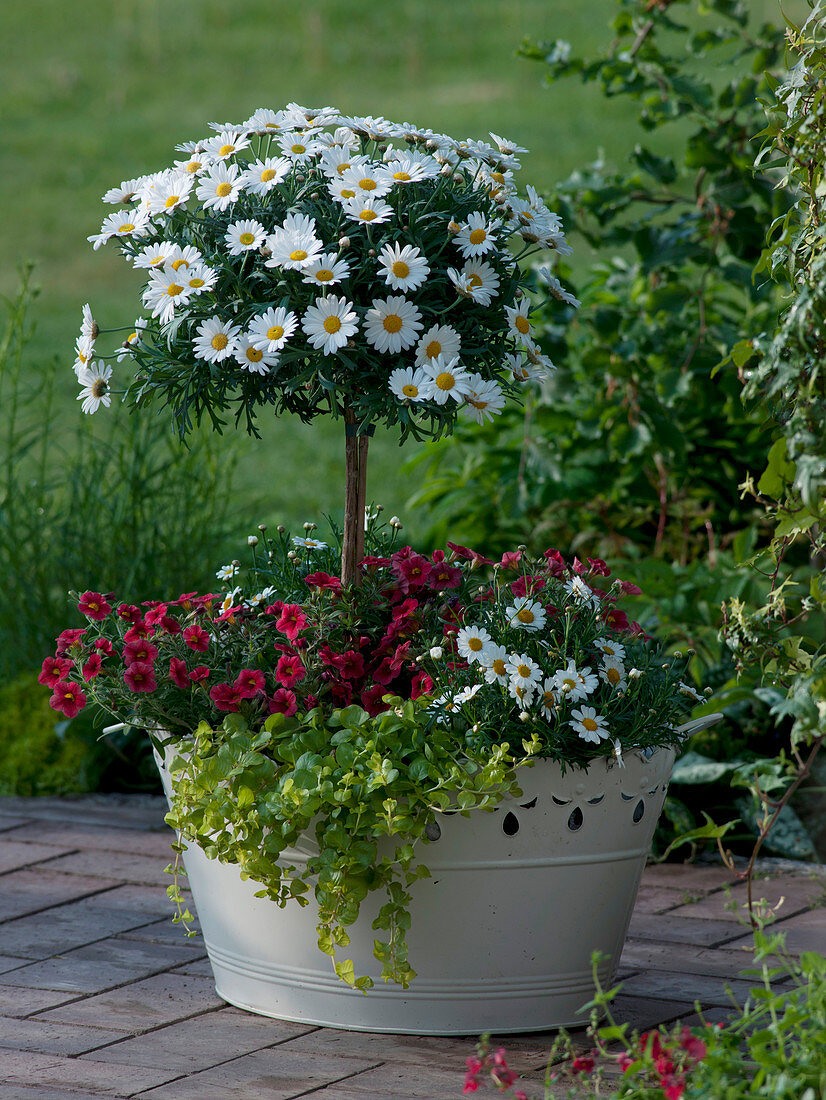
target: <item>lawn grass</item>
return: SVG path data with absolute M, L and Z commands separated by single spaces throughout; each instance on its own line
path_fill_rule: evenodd
M 94 253 L 85 241 L 108 211 L 98 197 L 120 180 L 169 165 L 175 143 L 204 134 L 206 121 L 241 120 L 261 105 L 277 107 L 290 100 L 420 123 L 458 135 L 486 136 L 490 129 L 532 149 L 521 177 L 541 188 L 602 151 L 620 162 L 638 139 L 629 103 L 603 100 L 595 89 L 574 84 L 543 91 L 541 67 L 514 57 L 521 38 L 567 39 L 586 51 L 607 40 L 614 4 L 604 0 L 306 0 L 29 0 L 24 4 L 3 4 L 0 32 L 5 58 L 0 96 L 5 132 L 0 190 L 1 293 L 14 293 L 17 261 L 34 259 L 41 290 L 30 353 L 32 368 L 56 355 L 66 364 L 66 423 L 78 415 L 69 363 L 82 303 L 90 300 L 104 327 L 131 323 L 138 310 L 137 279 L 113 250 Z M 239 522 L 299 523 L 326 510 L 340 511 L 343 443 L 338 426 L 281 421 L 265 424 L 262 441 L 242 442 L 237 487 Z M 400 452 L 394 440 L 377 438 L 372 446 L 370 495 L 398 514 L 416 485 L 401 464 L 413 451 Z M 751 0 L 752 6 L 779 20 L 775 0 Z

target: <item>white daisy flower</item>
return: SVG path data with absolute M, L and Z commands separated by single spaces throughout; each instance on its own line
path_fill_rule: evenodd
M 309 162 L 323 151 L 323 146 L 314 138 L 314 134 L 310 131 L 302 133 L 294 129 L 279 136 L 277 140 L 283 155 L 296 164 L 304 164 Z
M 523 688 L 529 691 L 533 691 L 542 678 L 542 672 L 538 665 L 529 657 L 525 654 L 509 654 L 507 662 L 507 669 L 510 681 L 515 686 Z
M 531 324 L 528 316 L 530 305 L 527 299 L 523 299 L 516 308 L 509 307 L 505 306 L 505 312 L 507 316 L 509 329 L 515 335 L 526 342 L 533 343 L 531 335 Z
M 267 247 L 273 255 L 265 262 L 267 267 L 283 267 L 289 270 L 300 270 L 313 264 L 323 250 L 323 243 L 315 236 L 315 220 L 304 215 L 288 214 L 282 225 L 275 228 L 273 232 L 267 239 Z
M 483 255 L 497 248 L 496 237 L 496 232 L 501 225 L 501 220 L 490 220 L 484 213 L 476 211 L 470 214 L 466 222 L 455 238 L 455 242 L 462 255 L 466 259 Z
M 267 108 L 258 108 L 243 124 L 243 130 L 247 132 L 260 131 L 273 133 L 285 128 L 286 113 L 282 111 L 277 111 Z
M 352 304 L 345 298 L 332 295 L 325 298 L 316 299 L 316 303 L 308 308 L 302 319 L 302 327 L 312 348 L 321 349 L 325 355 L 334 353 L 346 344 L 349 338 L 354 335 L 358 327 L 357 316 L 352 308 Z
M 75 359 L 72 367 L 79 378 L 79 372 L 90 364 L 94 354 L 95 340 L 90 336 L 85 336 L 81 335 L 76 339 L 75 348 Z
M 563 583 L 563 587 L 573 599 L 576 603 L 588 604 L 595 609 L 600 607 L 600 599 L 578 575 Z
M 207 173 L 202 177 L 196 189 L 196 195 L 205 209 L 213 209 L 217 211 L 225 210 L 238 199 L 242 189 L 242 184 L 239 178 L 239 170 L 237 164 L 220 161 L 210 167 Z
M 202 153 L 192 153 L 190 156 L 176 161 L 174 163 L 175 168 L 186 175 L 195 176 L 214 162 L 214 158 Z
M 460 347 L 460 336 L 452 327 L 445 325 L 435 325 L 422 335 L 416 347 L 416 361 L 418 365 L 424 366 L 441 356 L 446 360 L 451 360 L 459 355 Z
M 535 380 L 541 377 L 541 373 L 525 360 L 522 354 L 512 354 L 510 353 L 505 356 L 503 366 L 510 370 L 513 377 L 514 381 L 523 383 Z
M 523 711 L 532 704 L 537 685 L 533 684 L 526 686 L 510 678 L 508 685 L 508 694 L 518 702 Z
M 509 625 L 530 632 L 540 631 L 546 624 L 546 615 L 544 607 L 540 602 L 531 600 L 528 596 L 517 600 L 506 608 L 505 612 Z
M 615 658 L 620 659 L 625 657 L 626 651 L 624 646 L 610 638 L 604 637 L 600 637 L 595 640 L 593 644 L 596 649 L 606 658 Z
M 194 246 L 184 246 L 183 248 L 177 247 L 174 255 L 170 255 L 166 262 L 165 266 L 177 272 L 183 272 L 190 267 L 198 265 L 203 266 L 202 261 L 203 258 L 201 252 Z
M 82 306 L 82 319 L 80 331 L 80 338 L 95 341 L 99 333 L 99 327 L 93 316 L 90 305 L 87 303 Z
M 332 178 L 328 184 L 327 189 L 329 194 L 335 201 L 340 203 L 345 206 L 352 200 L 355 200 L 356 195 L 353 189 L 338 178 Z
M 619 692 L 624 692 L 627 688 L 627 682 L 624 664 L 620 660 L 613 658 L 606 658 L 603 663 L 599 671 L 599 677 L 606 683 Z
M 145 248 L 132 259 L 133 266 L 138 269 L 161 268 L 180 253 L 180 249 L 178 245 L 168 241 L 162 241 Z
M 400 401 L 420 401 L 424 400 L 430 384 L 428 377 L 422 368 L 397 368 L 391 372 L 388 382 L 391 391 Z
M 469 260 L 461 270 L 447 268 L 447 274 L 460 295 L 484 306 L 488 306 L 494 296 L 498 296 L 499 277 L 493 267 L 485 262 L 477 260 Z
M 134 179 L 125 180 L 117 187 L 109 189 L 102 197 L 102 201 L 109 204 L 127 204 L 132 202 L 140 190 L 144 177 L 139 177 Z
M 234 563 L 219 567 L 216 573 L 216 577 L 220 580 L 225 581 L 230 580 L 240 572 L 240 567 Z
M 129 210 L 119 211 L 107 216 L 101 226 L 100 232 L 87 237 L 88 241 L 93 244 L 94 250 L 97 250 L 114 237 L 125 238 L 144 235 L 149 215 L 145 209 L 139 208 Z
M 551 296 L 575 308 L 579 308 L 582 304 L 577 298 L 565 289 L 561 283 L 551 272 L 550 267 L 539 267 L 537 270 L 537 277 L 547 288 Z
M 253 162 L 241 173 L 239 178 L 245 190 L 251 194 L 262 195 L 267 193 L 284 180 L 290 171 L 291 163 L 286 157 L 267 157 Z
M 220 611 L 222 614 L 227 612 L 232 608 L 236 606 L 238 598 L 241 593 L 241 587 L 237 586 L 228 592 L 224 598 L 220 606 Z
M 234 346 L 234 356 L 236 361 L 249 372 L 264 375 L 268 374 L 271 368 L 277 365 L 279 358 L 278 352 L 271 354 L 255 347 L 247 334 L 242 334 L 236 338 Z
M 484 669 L 485 678 L 488 683 L 498 682 L 505 685 L 509 680 L 508 662 L 508 654 L 505 648 L 491 643 L 484 652 L 480 662 Z
M 558 702 L 558 697 L 553 678 L 548 676 L 539 690 L 539 698 L 538 700 L 542 716 L 549 720 L 554 720 L 556 713 L 555 708 Z
M 483 684 L 476 684 L 464 688 L 453 696 L 453 701 L 455 705 L 460 706 L 469 701 L 481 690 Z
M 91 414 L 97 411 L 101 404 L 108 408 L 111 403 L 111 391 L 109 383 L 112 373 L 111 366 L 100 363 L 91 362 L 88 366 L 84 366 L 77 373 L 78 381 L 82 388 L 76 400 L 82 401 L 81 410 L 86 414 Z
M 134 331 L 127 336 L 123 343 L 122 348 L 117 355 L 117 361 L 120 362 L 132 353 L 132 349 L 139 341 L 147 323 L 145 318 L 136 318 Z
M 394 157 L 387 165 L 387 172 L 392 184 L 404 185 L 434 178 L 439 174 L 440 168 L 438 164 L 431 156 L 417 156 L 410 154 Z
M 247 334 L 258 349 L 270 354 L 283 348 L 297 326 L 299 320 L 295 314 L 282 307 L 271 307 L 252 321 Z
M 147 209 L 150 215 L 157 214 L 171 214 L 179 207 L 186 204 L 193 186 L 193 179 L 192 175 L 180 172 L 173 172 L 165 179 L 157 183 L 147 203 Z
M 186 304 L 191 298 L 194 292 L 178 275 L 175 271 L 166 268 L 160 271 L 154 269 L 150 273 L 150 280 L 142 294 L 143 305 L 163 324 L 171 320 L 177 307 Z
M 571 718 L 569 724 L 581 738 L 587 742 L 598 744 L 601 740 L 610 736 L 610 731 L 608 727 L 606 718 L 597 714 L 595 708 L 587 707 L 571 711 Z
M 445 362 L 445 357 L 440 355 L 426 364 L 423 368 L 429 378 L 430 382 L 425 398 L 442 405 L 450 398 L 460 403 L 469 391 L 469 377 L 464 367 L 460 365 L 457 357 Z
M 392 296 L 385 299 L 375 299 L 365 315 L 365 339 L 379 351 L 395 354 L 412 346 L 416 341 L 418 333 L 423 327 L 420 320 L 421 313 L 415 305 L 402 296 Z
M 589 666 L 577 670 L 575 660 L 570 659 L 566 668 L 556 672 L 553 677 L 554 688 L 562 698 L 575 702 L 588 696 L 598 685 L 598 679 Z
M 178 271 L 177 280 L 196 295 L 212 289 L 218 280 L 218 271 L 203 264 L 198 263 L 190 266 L 181 267 Z
M 293 536 L 292 541 L 295 546 L 310 549 L 323 549 L 327 548 L 327 544 L 322 541 L 309 537 L 305 537 Z
M 236 256 L 259 248 L 267 238 L 267 232 L 262 224 L 255 219 L 238 221 L 231 223 L 224 237 L 230 255 Z
M 490 136 L 493 140 L 500 152 L 508 156 L 512 156 L 516 154 L 528 152 L 526 148 L 522 147 L 517 144 L 495 134 L 496 133 L 490 132 Z
M 346 260 L 338 258 L 337 253 L 323 253 L 317 257 L 313 263 L 303 268 L 303 282 L 313 285 L 327 286 L 334 285 L 349 277 L 350 273 L 349 265 Z
M 457 646 L 459 654 L 470 664 L 477 662 L 484 664 L 484 658 L 487 648 L 494 643 L 489 633 L 484 627 L 467 627 L 460 629 L 456 637 Z
M 492 421 L 494 416 L 501 412 L 505 403 L 505 396 L 500 386 L 494 380 L 485 380 L 478 374 L 471 374 L 468 379 L 469 390 L 465 396 L 465 404 L 462 411 L 473 418 L 480 425 L 488 421 Z
M 350 144 L 346 143 L 325 148 L 320 159 L 320 166 L 325 175 L 339 180 L 349 169 L 358 167 L 369 163 L 369 159 L 365 156 L 351 154 Z
M 378 256 L 378 264 L 385 282 L 394 290 L 408 291 L 417 289 L 426 279 L 430 271 L 427 261 L 417 246 L 395 244 L 385 244 Z
M 215 136 L 203 142 L 203 151 L 210 157 L 223 160 L 250 146 L 250 141 L 245 135 L 238 131 L 223 130 Z
M 353 190 L 354 194 L 362 199 L 367 198 L 379 199 L 391 190 L 392 182 L 386 169 L 383 165 L 375 165 L 367 163 L 354 166 L 347 169 L 341 174 L 341 181 L 345 187 Z
M 531 366 L 533 378 L 543 378 L 557 369 L 555 365 L 548 356 L 544 355 L 535 346 L 530 343 L 526 343 L 525 349 L 525 353 Z
M 346 201 L 344 208 L 348 219 L 367 224 L 380 224 L 388 222 L 393 215 L 393 209 L 382 198 L 362 198 L 358 196 Z
M 232 356 L 235 350 L 236 341 L 241 334 L 241 328 L 228 321 L 222 321 L 220 317 L 216 315 L 203 321 L 198 327 L 196 337 L 193 341 L 193 348 L 196 356 L 207 362 L 220 362 Z

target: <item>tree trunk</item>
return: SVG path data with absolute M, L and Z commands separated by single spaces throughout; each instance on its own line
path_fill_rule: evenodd
M 364 554 L 364 529 L 366 498 L 368 435 L 356 435 L 356 414 L 347 405 L 344 410 L 345 430 L 345 495 L 341 574 L 342 583 L 360 585 L 361 575 L 357 567 Z

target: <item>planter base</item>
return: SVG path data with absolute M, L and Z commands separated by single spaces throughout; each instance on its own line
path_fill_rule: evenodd
M 438 837 L 418 851 L 433 877 L 414 884 L 408 945 L 411 964 L 418 974 L 407 990 L 383 982 L 371 950 L 377 933 L 370 926 L 382 900 L 368 898 L 339 958 L 353 958 L 356 974 L 370 974 L 377 984 L 365 995 L 342 984 L 316 946 L 314 901 L 304 908 L 292 903 L 283 908 L 254 896 L 259 884 L 241 879 L 238 867 L 208 860 L 198 847 L 187 848 L 183 859 L 220 996 L 237 1007 L 275 1018 L 351 1030 L 427 1035 L 472 1035 L 491 1030 L 499 1035 L 586 1024 L 579 1010 L 594 994 L 591 953 L 601 951 L 600 980 L 609 984 L 615 971 L 674 758 L 672 750 L 660 750 L 648 759 L 628 753 L 624 769 L 596 762 L 587 770 L 566 773 L 547 760 L 519 773 L 524 796 L 487 813 L 440 815 Z M 307 861 L 307 850 L 290 853 L 291 863 Z M 160 768 L 168 792 L 170 776 Z

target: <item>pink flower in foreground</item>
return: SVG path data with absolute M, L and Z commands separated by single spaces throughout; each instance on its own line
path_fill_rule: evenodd
M 169 675 L 171 680 L 182 690 L 190 688 L 190 680 L 187 671 L 186 665 L 183 660 L 172 657 L 170 661 Z
M 303 680 L 306 675 L 306 670 L 303 665 L 300 658 L 296 655 L 284 655 L 279 659 L 276 670 L 276 678 L 281 685 L 286 688 L 290 688 Z
M 505 552 L 500 560 L 499 565 L 502 569 L 514 570 L 518 569 L 521 561 L 522 552 L 517 550 L 512 552 Z
M 197 652 L 206 652 L 209 647 L 209 634 L 201 626 L 194 624 L 184 629 L 183 634 L 184 641 L 188 647 Z
M 210 669 L 206 666 L 198 666 L 189 673 L 189 679 L 194 682 L 199 682 L 208 678 L 210 674 Z
M 124 663 L 128 666 L 134 663 L 153 663 L 158 654 L 158 648 L 146 639 L 136 639 L 130 641 L 124 646 L 123 653 L 123 657 Z
M 65 682 L 60 682 L 55 688 L 49 702 L 52 709 L 62 712 L 68 718 L 74 718 L 77 714 L 86 704 L 86 696 L 77 684 Z
M 112 610 L 111 606 L 103 595 L 97 592 L 87 591 L 80 598 L 78 605 L 78 610 L 92 620 L 103 620 Z
M 681 1033 L 680 1044 L 681 1048 L 687 1052 L 691 1058 L 697 1061 L 702 1061 L 707 1056 L 707 1049 L 706 1045 L 702 1039 L 694 1035 L 688 1026 L 683 1026 Z
M 99 674 L 102 663 L 102 658 L 97 652 L 90 655 L 82 668 L 82 673 L 84 680 L 88 682 Z
M 237 712 L 239 708 L 240 698 L 235 687 L 227 683 L 220 683 L 210 688 L 210 697 L 218 710 L 225 712 Z
M 291 641 L 295 641 L 298 635 L 307 626 L 307 618 L 299 604 L 285 604 L 282 608 L 281 614 L 276 623 L 276 629 L 285 634 Z
M 233 686 L 237 693 L 240 699 L 251 698 L 264 690 L 265 684 L 265 680 L 264 675 L 261 671 L 248 669 L 243 669 L 238 676 Z
M 83 636 L 86 632 L 85 628 L 75 628 L 65 630 L 57 637 L 56 654 L 59 657 L 64 656 L 69 649 L 80 643 Z
M 273 695 L 268 701 L 268 708 L 271 713 L 282 713 L 289 717 L 295 714 L 297 710 L 297 699 L 294 693 L 284 688 L 280 688 L 275 691 Z
M 305 576 L 305 582 L 308 586 L 337 591 L 341 590 L 341 582 L 339 578 L 322 571 Z
M 123 678 L 128 688 L 135 693 L 146 693 L 155 691 L 157 686 L 156 682 L 154 665 L 147 662 L 136 661 L 126 668 Z
M 37 679 L 40 684 L 54 688 L 60 682 L 64 680 L 73 667 L 72 661 L 66 658 L 58 657 L 46 657 L 43 662 L 41 671 Z

